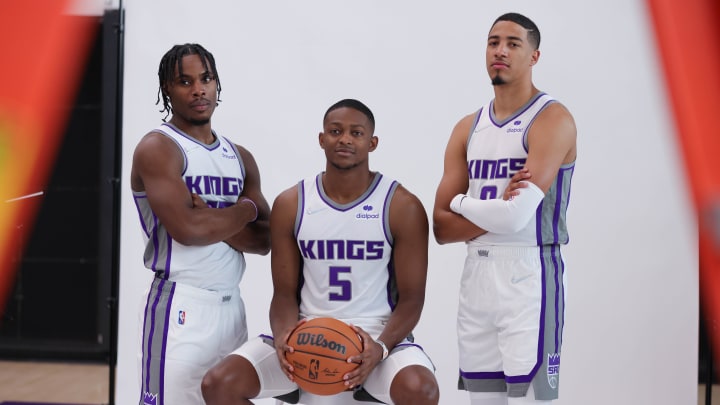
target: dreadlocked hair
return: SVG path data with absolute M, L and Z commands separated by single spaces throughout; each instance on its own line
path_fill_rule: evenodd
M 201 45 L 194 43 L 185 43 L 185 44 L 173 46 L 161 59 L 158 71 L 159 84 L 158 95 L 156 106 L 160 103 L 162 97 L 163 109 L 159 112 L 165 112 L 164 122 L 172 112 L 172 108 L 169 97 L 163 89 L 173 81 L 175 74 L 175 69 L 177 65 L 178 75 L 183 76 L 182 62 L 182 58 L 188 55 L 199 55 L 205 69 L 212 73 L 217 85 L 217 102 L 220 102 L 221 85 L 215 62 L 214 56 Z

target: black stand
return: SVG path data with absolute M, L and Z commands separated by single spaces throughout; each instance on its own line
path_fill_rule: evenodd
M 106 198 L 103 206 L 107 209 L 105 218 L 110 218 L 112 233 L 112 242 L 108 244 L 111 248 L 109 265 L 111 269 L 110 291 L 107 297 L 107 305 L 110 314 L 108 360 L 109 370 L 108 405 L 115 405 L 116 372 L 117 358 L 117 335 L 119 292 L 119 252 L 120 206 L 119 202 L 120 188 L 121 159 L 119 153 L 122 149 L 122 98 L 124 51 L 124 13 L 122 0 L 120 0 L 118 10 L 106 10 L 104 15 L 103 30 L 104 43 L 103 48 L 103 83 L 114 83 L 103 95 L 103 133 L 109 135 L 102 138 L 108 143 L 103 146 L 103 158 L 114 163 L 102 173 Z

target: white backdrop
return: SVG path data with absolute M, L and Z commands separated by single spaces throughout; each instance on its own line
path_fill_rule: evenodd
M 485 38 L 494 18 L 507 11 L 523 12 L 538 24 L 542 34 L 541 57 L 534 74 L 536 86 L 560 99 L 574 114 L 578 129 L 578 158 L 569 213 L 571 243 L 564 249 L 569 278 L 559 404 L 697 404 L 698 268 L 696 233 L 662 82 L 647 11 L 641 0 L 610 0 L 603 2 L 580 2 L 572 0 L 444 1 L 248 1 L 130 0 L 125 2 L 126 13 L 119 349 L 116 403 L 137 404 L 136 344 L 138 298 L 152 276 L 142 265 L 142 237 L 128 182 L 132 152 L 140 137 L 161 121 L 157 96 L 157 67 L 162 54 L 176 43 L 199 42 L 215 54 L 222 85 L 222 102 L 213 119 L 214 129 L 251 150 L 260 166 L 264 193 L 269 201 L 300 178 L 324 169 L 324 156 L 316 143 L 323 113 L 330 104 L 342 98 L 358 98 L 375 112 L 380 146 L 371 156 L 371 167 L 396 178 L 421 199 L 430 215 L 440 175 L 445 144 L 456 121 L 493 97 L 484 65 Z M 468 403 L 466 394 L 456 390 L 457 356 L 455 341 L 456 297 L 465 248 L 460 244 L 440 246 L 431 239 L 429 278 L 425 310 L 415 335 L 436 363 L 443 405 Z M 248 270 L 241 286 L 247 304 L 250 335 L 269 331 L 267 311 L 272 291 L 268 257 L 248 256 Z

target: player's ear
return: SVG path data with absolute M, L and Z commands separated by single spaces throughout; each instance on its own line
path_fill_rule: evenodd
M 540 56 L 540 52 L 537 48 L 536 50 L 534 50 L 531 56 L 531 66 L 534 66 L 538 61 Z
M 376 136 L 374 134 L 371 138 L 370 142 L 370 146 L 369 150 L 370 152 L 374 151 L 377 147 L 379 140 L 380 139 Z
M 318 141 L 321 148 L 324 149 L 324 136 L 323 138 L 324 133 L 322 132 L 321 131 L 318 135 Z

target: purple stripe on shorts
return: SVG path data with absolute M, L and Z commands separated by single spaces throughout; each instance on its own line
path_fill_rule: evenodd
M 176 284 L 172 282 L 172 285 L 167 302 L 167 305 L 165 315 L 165 322 L 163 328 L 163 336 L 162 353 L 160 367 L 160 377 L 159 384 L 158 395 L 162 400 L 162 404 L 156 404 L 159 405 L 164 405 L 164 390 L 165 364 L 167 343 L 168 339 L 167 337 L 171 315 L 170 313 Z

